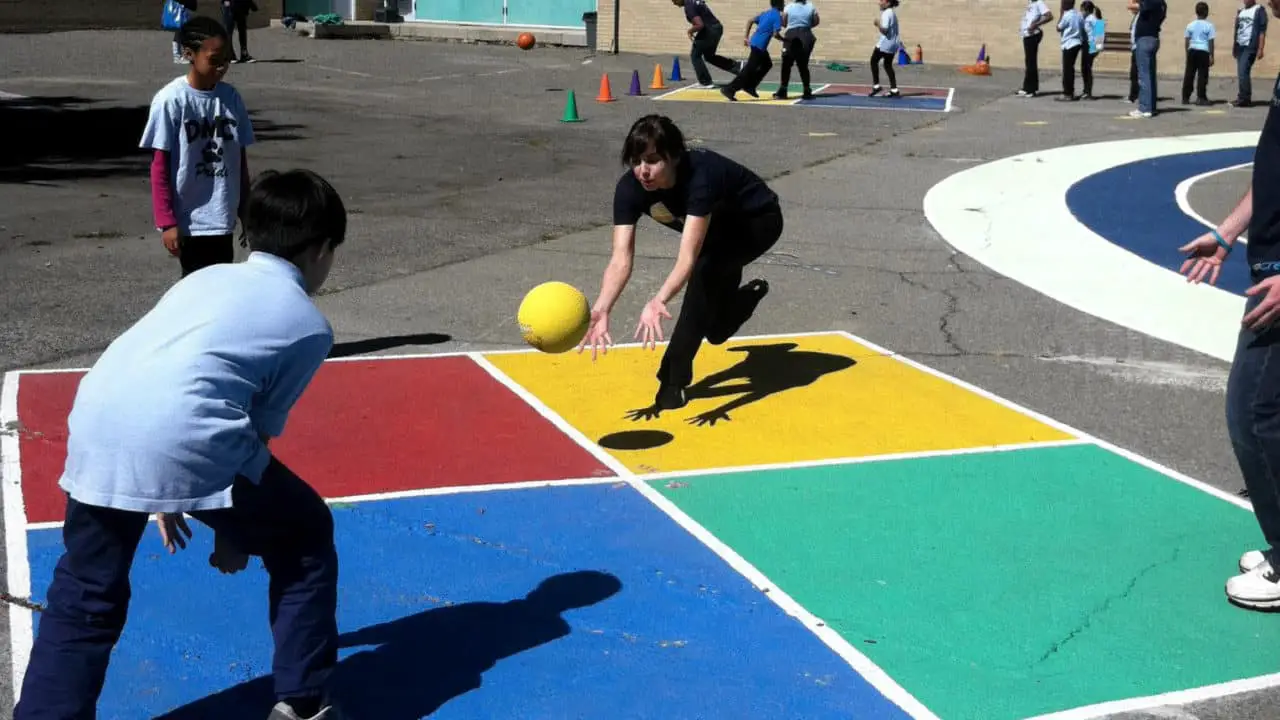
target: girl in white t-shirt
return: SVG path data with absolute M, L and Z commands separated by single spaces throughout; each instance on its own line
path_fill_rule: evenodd
M 880 16 L 873 24 L 877 28 L 878 34 L 877 41 L 870 60 L 873 84 L 870 96 L 876 95 L 881 91 L 879 65 L 882 61 L 890 86 L 889 97 L 900 97 L 893 65 L 893 60 L 901 44 L 899 22 L 894 8 L 899 5 L 899 0 L 879 0 Z

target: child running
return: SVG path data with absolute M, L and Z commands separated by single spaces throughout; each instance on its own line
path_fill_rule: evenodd
M 899 23 L 894 9 L 899 5 L 899 0 L 879 0 L 880 16 L 873 24 L 878 31 L 877 41 L 870 60 L 873 83 L 869 96 L 874 96 L 881 92 L 879 64 L 882 63 L 890 84 L 889 97 L 899 97 L 899 90 L 896 84 L 896 76 L 892 65 L 895 55 L 901 45 Z
M 666 116 L 647 115 L 634 122 L 624 142 L 620 159 L 629 168 L 616 183 L 613 205 L 613 252 L 603 275 L 601 290 L 591 312 L 591 324 L 577 351 L 591 346 L 593 359 L 610 345 L 609 314 L 631 276 L 636 224 L 642 214 L 682 234 L 676 264 L 654 296 L 645 304 L 634 336 L 652 350 L 663 337 L 661 318 L 672 318 L 665 305 L 684 287 L 685 292 L 679 315 L 660 365 L 654 411 L 678 409 L 687 403 L 686 390 L 693 382 L 693 362 L 704 338 L 715 345 L 726 342 L 746 321 L 769 289 L 765 280 L 754 280 L 740 287 L 744 267 L 770 249 L 782 235 L 783 219 L 777 195 L 753 171 L 709 149 L 687 149 L 681 130 Z
M 779 36 L 782 28 L 782 16 L 783 0 L 770 0 L 770 7 L 748 21 L 743 42 L 749 49 L 749 56 L 743 69 L 729 84 L 721 88 L 721 93 L 731 101 L 736 101 L 736 91 L 743 90 L 753 97 L 758 97 L 757 90 L 759 84 L 772 68 L 773 64 L 767 47 L 774 36 Z M 752 32 L 753 25 L 756 29 Z
M 215 532 L 210 565 L 227 574 L 245 568 L 248 555 L 260 556 L 269 576 L 268 609 L 275 649 L 272 668 L 278 701 L 267 720 L 341 720 L 340 711 L 325 698 L 328 679 L 337 662 L 338 636 L 336 620 L 338 568 L 332 515 L 319 495 L 271 454 L 267 441 L 282 434 L 290 411 L 332 348 L 333 331 L 310 297 L 324 284 L 347 228 L 344 202 L 326 181 L 309 171 L 265 172 L 254 185 L 245 212 L 245 234 L 251 253 L 244 262 L 214 266 L 178 281 L 145 316 L 112 343 L 80 383 L 68 421 L 67 459 L 59 485 L 66 493 L 64 551 L 54 571 L 15 713 L 15 720 L 93 718 L 113 650 L 125 626 L 131 596 L 130 569 L 151 513 L 155 513 L 161 541 L 171 555 L 193 534 L 182 517 L 186 512 Z
M 820 19 L 817 11 L 810 0 L 796 0 L 784 8 L 783 17 L 785 32 L 783 38 L 782 61 L 779 90 L 772 95 L 776 99 L 787 99 L 791 70 L 794 65 L 797 69 L 802 83 L 804 99 L 812 99 L 812 95 L 808 63 L 816 41 L 812 29 L 819 25 Z
M 233 236 L 243 197 L 247 196 L 248 173 L 246 148 L 256 141 L 247 110 L 236 88 L 222 81 L 229 67 L 231 47 L 227 31 L 217 20 L 200 16 L 187 21 L 178 32 L 185 59 L 192 64 L 188 73 L 171 81 L 154 96 L 140 146 L 154 151 L 150 174 L 154 220 L 167 250 L 179 258 L 183 277 L 210 265 L 234 261 Z

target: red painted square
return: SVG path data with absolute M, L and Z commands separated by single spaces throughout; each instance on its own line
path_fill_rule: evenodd
M 274 453 L 327 498 L 431 488 L 614 475 L 606 467 L 468 357 L 437 357 L 326 362 L 293 410 L 283 435 L 271 444 Z M 82 373 L 21 374 L 18 392 L 22 478 L 28 523 L 62 520 L 65 499 L 57 485 L 65 458 L 68 414 Z

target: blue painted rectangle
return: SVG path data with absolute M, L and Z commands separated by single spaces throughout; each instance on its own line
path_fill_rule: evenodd
M 586 27 L 583 18 L 584 13 L 597 11 L 597 0 L 508 0 L 508 23 L 515 25 L 540 25 L 579 28 Z
M 415 18 L 419 20 L 492 24 L 503 24 L 503 0 L 417 0 L 415 12 Z
M 946 110 L 946 98 L 925 96 L 892 98 L 881 95 L 871 97 L 863 95 L 844 94 L 818 95 L 812 99 L 802 99 L 796 104 L 805 106 L 867 108 L 941 112 Z
M 401 719 L 594 717 L 599 718 L 907 718 L 839 657 L 629 485 L 612 484 L 499 491 L 376 501 L 334 507 L 342 572 L 339 619 L 345 642 L 336 684 L 353 716 Z M 111 667 L 99 712 L 100 720 L 148 717 L 191 718 L 265 717 L 272 702 L 269 678 L 272 642 L 267 625 L 266 576 L 256 561 L 242 574 L 225 578 L 207 566 L 212 534 L 196 523 L 192 545 L 174 557 L 163 553 L 153 525 L 144 538 L 132 571 L 133 605 Z M 33 586 L 42 597 L 61 549 L 59 530 L 39 530 L 29 533 Z M 614 595 L 600 598 L 599 588 L 609 575 L 585 583 L 581 571 L 608 573 L 622 584 Z M 543 582 L 545 603 L 521 600 Z M 547 606 L 582 606 L 552 613 Z

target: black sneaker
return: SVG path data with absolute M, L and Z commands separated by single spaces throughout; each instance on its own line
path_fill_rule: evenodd
M 664 383 L 661 384 L 655 398 L 654 406 L 662 410 L 674 410 L 684 407 L 687 403 L 685 388 Z

